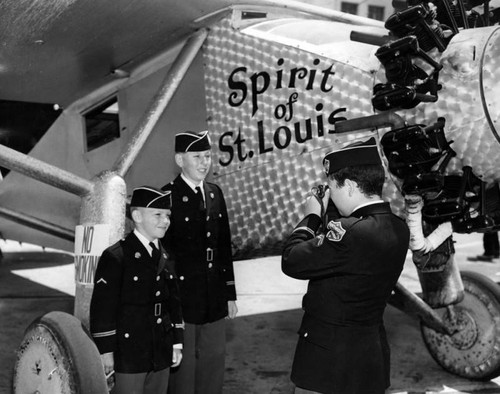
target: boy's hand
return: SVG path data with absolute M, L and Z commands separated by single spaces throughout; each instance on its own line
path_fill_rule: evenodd
M 114 372 L 114 356 L 112 352 L 108 353 L 101 354 L 101 359 L 104 369 L 105 375 L 109 375 L 113 370 Z
M 304 215 L 306 216 L 310 214 L 314 214 L 321 217 L 322 209 L 326 209 L 328 205 L 330 197 L 330 189 L 326 189 L 324 195 L 321 199 L 313 194 L 309 193 L 304 204 Z
M 105 374 L 106 382 L 107 382 L 108 390 L 111 391 L 114 386 L 115 382 L 114 369 L 114 357 L 112 352 L 110 353 L 101 354 L 101 359 L 103 366 Z
M 180 365 L 182 358 L 182 349 L 180 349 L 174 348 L 173 351 L 172 362 L 174 363 L 170 366 L 172 367 L 176 367 Z
M 226 319 L 233 319 L 236 317 L 238 310 L 237 306 L 235 301 L 228 301 L 228 317 L 227 315 Z

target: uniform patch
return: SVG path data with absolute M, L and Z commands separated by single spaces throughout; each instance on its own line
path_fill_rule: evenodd
M 138 259 L 141 258 L 141 254 L 138 252 L 136 252 L 134 256 L 137 260 Z
M 330 221 L 327 226 L 328 231 L 326 235 L 327 239 L 330 241 L 337 242 L 341 241 L 346 232 L 346 231 L 342 226 L 341 222 L 331 221 Z

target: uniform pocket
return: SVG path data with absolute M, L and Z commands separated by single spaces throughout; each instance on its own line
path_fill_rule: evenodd
M 121 294 L 123 304 L 139 304 L 144 303 L 145 299 L 144 296 L 147 291 L 148 284 L 144 273 L 126 273 L 124 276 Z

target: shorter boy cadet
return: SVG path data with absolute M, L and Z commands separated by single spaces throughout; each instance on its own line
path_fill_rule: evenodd
M 90 306 L 90 331 L 99 350 L 106 375 L 116 372 L 113 394 L 149 394 L 166 393 L 169 378 L 170 366 L 178 366 L 182 360 L 183 324 L 177 281 L 167 255 L 158 240 L 163 237 L 170 224 L 171 192 L 165 192 L 146 186 L 134 189 L 130 205 L 130 209 L 135 228 L 127 237 L 106 249 L 99 260 L 94 281 L 94 289 Z
M 321 202 L 312 196 L 305 203 L 305 217 L 297 226 L 285 244 L 282 259 L 282 271 L 293 278 L 309 280 L 307 292 L 303 300 L 304 315 L 299 331 L 299 338 L 293 364 L 291 377 L 296 386 L 296 393 L 363 394 L 382 394 L 389 385 L 390 354 L 383 323 L 384 308 L 403 268 L 409 241 L 409 230 L 404 221 L 392 213 L 389 204 L 381 199 L 385 175 L 375 141 L 372 137 L 368 141 L 351 145 L 326 154 L 323 164 L 329 188 Z M 330 198 L 342 217 L 335 219 L 329 219 L 324 230 L 318 233 L 322 220 L 322 205 L 326 206 Z

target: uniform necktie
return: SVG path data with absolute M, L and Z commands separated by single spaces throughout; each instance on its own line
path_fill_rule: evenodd
M 195 188 L 196 190 L 197 197 L 199 201 L 199 210 L 203 210 L 205 209 L 205 205 L 203 196 L 201 188 L 198 186 Z
M 154 243 L 155 242 L 150 242 L 149 245 L 151 246 L 152 250 L 152 258 L 155 263 L 159 261 L 160 256 L 160 252 L 159 250 Z

